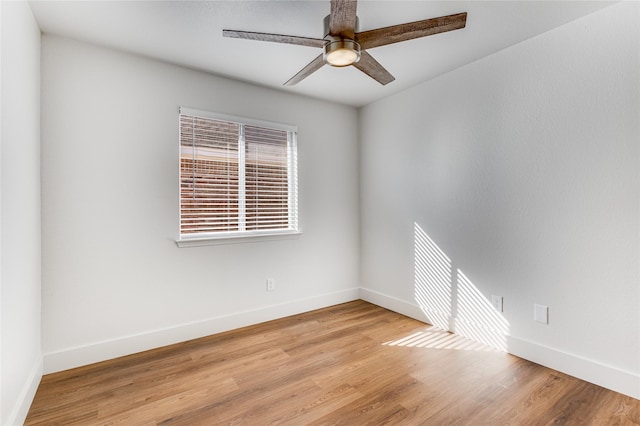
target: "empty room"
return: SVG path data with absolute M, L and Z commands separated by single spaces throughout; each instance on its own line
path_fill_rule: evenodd
M 633 1 L 405 1 L 401 0 L 219 1 L 0 1 L 1 38 L 0 261 L 0 425 L 202 424 L 435 425 L 640 424 L 640 3 Z

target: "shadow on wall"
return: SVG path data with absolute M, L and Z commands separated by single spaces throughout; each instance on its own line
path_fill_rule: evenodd
M 507 351 L 507 337 L 509 333 L 509 324 L 461 270 L 454 266 L 451 260 L 434 242 L 418 224 L 414 222 L 414 272 L 415 300 L 432 325 L 490 346 L 501 351 Z

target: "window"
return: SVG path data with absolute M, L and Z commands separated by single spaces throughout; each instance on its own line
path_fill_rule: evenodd
M 227 116 L 184 108 L 180 108 L 179 121 L 180 156 L 180 241 L 294 233 L 298 232 L 297 207 L 297 152 L 295 127 Z

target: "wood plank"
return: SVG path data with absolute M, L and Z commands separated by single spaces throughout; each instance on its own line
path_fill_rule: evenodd
M 640 401 L 616 393 L 454 335 L 363 301 L 356 301 L 273 321 L 45 376 L 40 384 L 25 425 L 64 425 L 148 425 L 283 424 L 287 425 L 424 424 L 506 424 L 625 425 L 640 424 Z

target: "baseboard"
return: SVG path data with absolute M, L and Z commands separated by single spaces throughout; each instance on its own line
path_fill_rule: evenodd
M 384 294 L 365 288 L 360 288 L 360 298 L 363 300 L 398 313 L 399 313 L 426 323 L 429 323 L 429 319 L 418 305 L 410 303 L 398 298 Z
M 512 336 L 506 336 L 508 353 L 555 370 L 634 398 L 640 399 L 640 374 L 626 371 L 575 355 Z M 427 316 L 418 305 L 384 294 L 368 289 L 360 288 L 360 298 L 374 304 L 424 322 L 429 322 Z
M 9 411 L 9 415 L 4 419 L 0 419 L 0 424 L 5 425 L 22 425 L 25 421 L 39 385 L 43 374 L 43 363 L 42 358 L 38 358 L 34 364 L 21 392 L 20 393 L 15 406 Z
M 590 360 L 577 355 L 568 353 L 509 335 L 508 340 L 509 353 L 555 370 L 634 398 L 640 399 L 640 375 Z
M 211 318 L 206 320 L 148 332 L 54 352 L 46 353 L 44 357 L 44 373 L 48 374 L 123 356 L 214 334 L 318 309 L 359 299 L 360 295 L 358 287 L 288 302 Z

